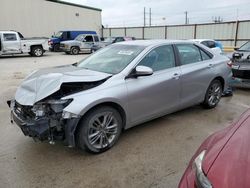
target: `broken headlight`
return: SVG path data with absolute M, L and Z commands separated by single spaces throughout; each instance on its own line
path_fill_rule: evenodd
M 72 99 L 68 99 L 66 100 L 50 100 L 46 102 L 50 105 L 50 106 L 52 110 L 56 113 L 58 113 L 62 112 L 65 107 L 69 105 L 72 101 Z
M 67 99 L 69 100 L 48 100 L 48 101 L 35 104 L 32 109 L 33 113 L 37 116 L 35 117 L 41 117 L 45 116 L 47 112 L 48 112 L 50 108 L 51 109 L 56 113 L 61 113 L 65 107 L 71 103 L 72 101 L 72 99 Z
M 196 158 L 194 162 L 195 172 L 196 178 L 196 182 L 197 188 L 212 188 L 212 185 L 205 174 L 204 173 L 202 167 L 202 163 L 205 156 L 206 151 L 205 150 L 201 152 Z
M 41 117 L 45 116 L 46 112 L 46 106 L 42 104 L 35 104 L 31 110 L 32 110 L 36 117 Z

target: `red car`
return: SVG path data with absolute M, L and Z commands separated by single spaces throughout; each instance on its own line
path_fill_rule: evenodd
M 234 123 L 230 126 L 208 137 L 198 150 L 191 160 L 188 167 L 185 172 L 179 184 L 179 188 L 250 188 L 250 110 L 249 110 L 243 114 L 238 121 Z

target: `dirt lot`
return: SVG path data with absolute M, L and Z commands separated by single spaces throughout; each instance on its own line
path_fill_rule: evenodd
M 32 58 L 27 56 L 6 58 L 0 58 L 0 97 L 0 188 L 15 187 L 92 187 L 98 188 L 103 187 L 160 187 L 175 188 L 189 160 L 197 148 L 208 135 L 226 126 L 248 108 L 250 107 L 250 90 L 237 90 L 233 97 L 223 99 L 217 108 L 212 110 L 205 110 L 197 106 L 166 116 L 136 127 L 124 132 L 121 137 L 117 145 L 107 152 L 99 155 L 93 155 L 74 149 L 69 149 L 58 143 L 52 146 L 47 143 L 36 143 L 28 137 L 24 137 L 20 129 L 15 125 L 10 124 L 9 116 L 10 112 L 6 104 L 7 99 L 13 98 L 16 88 L 28 73 L 29 74 L 32 70 L 44 67 L 66 64 L 71 64 L 85 57 L 85 55 L 74 56 L 66 55 L 59 53 L 47 53 L 47 55 L 41 58 Z

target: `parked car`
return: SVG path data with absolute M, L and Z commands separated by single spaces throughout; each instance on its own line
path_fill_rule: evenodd
M 48 39 L 44 38 L 40 38 L 36 37 L 32 38 L 24 38 L 22 34 L 18 32 L 14 31 L 0 31 L 0 56 L 7 55 L 23 54 L 27 53 L 31 55 L 32 56 L 38 57 L 43 56 L 44 52 L 48 50 L 49 48 L 48 43 Z
M 237 187 L 242 188 L 246 188 L 250 187 L 250 170 L 249 166 L 250 162 L 250 151 L 249 147 L 250 137 L 250 110 L 249 110 L 243 114 L 238 121 L 234 122 L 232 125 L 222 130 L 215 133 L 207 138 L 201 145 L 191 160 L 179 184 L 179 188 L 235 188 Z
M 234 87 L 246 88 L 250 88 L 250 59 L 247 59 L 243 60 L 239 60 L 233 61 L 231 65 L 232 66 L 233 78 L 232 76 L 231 86 Z
M 239 48 L 235 48 L 235 50 L 231 57 L 233 59 L 231 60 L 245 59 L 249 59 L 250 55 L 250 41 L 248 41 Z
M 213 52 L 205 46 L 183 41 L 151 40 L 147 41 L 133 41 L 113 44 L 100 50 L 77 64 L 39 70 L 28 76 L 18 88 L 14 100 L 8 102 L 11 109 L 12 118 L 22 130 L 24 134 L 38 140 L 48 140 L 52 143 L 56 140 L 64 140 L 65 144 L 71 147 L 77 146 L 88 151 L 96 153 L 104 152 L 116 143 L 123 129 L 127 129 L 142 123 L 156 118 L 200 103 L 207 108 L 215 108 L 220 101 L 222 92 L 228 85 L 227 81 L 231 74 L 231 69 L 227 66 L 228 58 Z
M 219 54 L 222 54 L 223 52 L 223 46 L 221 42 L 210 39 L 192 39 L 192 41 L 202 44 L 213 50 L 215 52 Z
M 64 41 L 74 40 L 77 36 L 81 34 L 91 35 L 95 35 L 98 34 L 94 31 L 59 31 L 56 35 L 52 36 L 53 37 L 49 40 L 50 48 L 51 51 L 59 52 L 60 50 L 60 43 Z
M 92 47 L 95 45 L 95 46 L 99 46 L 100 44 L 100 39 L 98 35 L 96 34 L 81 34 L 76 37 L 75 40 L 68 41 L 62 42 L 61 43 L 60 47 L 61 51 L 63 51 L 67 54 L 76 55 L 80 53 L 81 52 L 88 53 L 92 53 L 93 51 Z
M 96 51 L 111 44 L 119 42 L 128 41 L 137 40 L 133 37 L 108 37 L 102 42 L 101 42 L 97 45 L 93 45 L 92 50 L 92 51 Z
M 250 88 L 250 42 L 248 42 L 239 48 L 236 48 L 236 51 L 233 53 L 232 58 L 232 62 L 231 67 L 232 65 L 233 78 L 231 83 L 232 87 Z

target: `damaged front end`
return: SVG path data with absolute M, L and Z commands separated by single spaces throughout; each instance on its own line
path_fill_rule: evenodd
M 48 140 L 52 144 L 57 140 L 64 141 L 65 145 L 72 147 L 75 147 L 75 130 L 80 119 L 80 115 L 63 110 L 72 103 L 73 98 L 67 99 L 63 99 L 68 96 L 94 88 L 102 84 L 112 76 L 110 74 L 93 71 L 76 67 L 71 65 L 69 66 L 65 66 L 43 69 L 36 71 L 27 77 L 18 88 L 15 95 L 15 100 L 9 101 L 7 102 L 11 110 L 11 121 L 16 123 L 21 129 L 25 136 L 29 136 L 36 140 L 44 141 Z
M 56 140 L 64 141 L 64 144 L 70 147 L 75 147 L 75 142 L 74 135 L 75 129 L 80 119 L 81 118 L 77 115 L 62 111 L 64 108 L 72 102 L 72 98 L 71 100 L 48 100 L 43 102 L 39 102 L 32 106 L 26 106 L 19 104 L 16 100 L 8 101 L 8 105 L 10 106 L 11 110 L 11 121 L 16 123 L 21 129 L 25 136 L 29 136 L 36 140 L 43 141 L 48 140 L 50 144 L 54 144 Z

